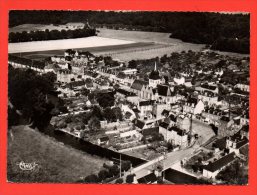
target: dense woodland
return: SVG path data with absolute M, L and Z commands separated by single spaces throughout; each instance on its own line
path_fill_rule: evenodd
M 10 27 L 28 23 L 37 24 L 65 24 L 69 22 L 84 22 L 88 20 L 90 24 L 96 27 L 105 27 L 117 29 L 140 30 L 146 31 L 165 32 L 171 33 L 170 38 L 177 38 L 187 42 L 202 43 L 209 45 L 213 49 L 243 53 L 249 53 L 250 21 L 250 14 L 227 14 L 198 12 L 117 12 L 109 11 L 111 12 L 97 11 L 76 11 L 72 12 L 68 11 L 11 11 L 9 23 Z

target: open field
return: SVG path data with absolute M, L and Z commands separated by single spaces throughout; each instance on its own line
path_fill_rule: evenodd
M 48 24 L 50 25 L 42 24 L 24 24 L 13 27 L 9 29 L 9 32 L 13 32 L 32 31 L 43 31 L 47 29 L 52 30 L 60 30 L 58 31 L 65 30 L 72 30 L 85 27 L 83 23 L 66 23 L 68 24 L 61 25 L 57 24 L 59 25 Z
M 134 43 L 133 41 L 129 41 L 116 39 L 100 37 L 96 36 L 95 36 L 83 38 L 71 39 L 55 40 L 43 41 L 22 42 L 18 43 L 9 43 L 8 46 L 8 53 L 33 52 L 36 51 L 61 50 L 67 49 L 84 48 L 97 47 L 106 46 L 121 45 Z
M 37 131 L 24 126 L 18 126 L 13 128 L 12 132 L 13 136 L 9 135 L 8 148 L 8 181 L 13 182 L 25 182 L 29 183 L 36 182 L 74 182 L 87 175 L 98 172 L 106 160 L 95 156 L 93 156 L 62 144 L 43 134 Z M 34 162 L 38 164 L 34 170 L 30 171 L 22 171 L 17 164 L 22 161 L 29 164 Z
M 76 50 L 83 51 L 88 51 L 96 55 L 111 55 L 114 53 L 118 52 L 122 52 L 130 50 L 135 50 L 139 48 L 145 49 L 153 47 L 153 44 L 155 47 L 159 47 L 153 43 L 148 43 L 138 42 L 140 43 L 135 43 L 120 45 L 103 46 L 99 47 L 81 48 L 75 48 Z M 62 49 L 64 50 L 58 50 L 40 51 L 30 52 L 18 53 L 14 54 L 16 55 L 27 58 L 37 60 L 42 60 L 48 57 L 55 56 L 53 55 L 59 56 L 59 55 L 63 56 L 66 49 Z

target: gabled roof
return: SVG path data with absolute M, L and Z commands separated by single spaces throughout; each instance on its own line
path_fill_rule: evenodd
M 157 85 L 158 95 L 165 96 L 170 96 L 171 95 L 171 91 L 169 86 L 165 85 Z
M 139 106 L 147 106 L 152 105 L 156 102 L 153 100 L 146 100 L 148 101 L 143 101 L 139 102 Z
M 136 90 L 141 91 L 144 85 L 145 86 L 149 84 L 145 81 L 139 80 L 135 80 L 131 86 L 131 88 Z
M 169 116 L 169 111 L 165 109 L 164 109 L 161 114 L 164 116 Z
M 116 77 L 122 79 L 126 78 L 126 76 L 123 72 L 119 72 Z
M 215 143 L 216 147 L 220 149 L 221 150 L 225 149 L 226 147 L 226 137 L 223 137 L 223 138 L 216 140 Z
M 176 122 L 177 122 L 177 117 L 175 115 L 171 114 L 170 115 L 169 117 L 171 121 Z
M 144 184 L 153 183 L 157 181 L 157 178 L 155 174 L 153 173 L 151 173 L 137 180 L 138 182 L 139 183 Z
M 229 122 L 229 117 L 225 116 L 223 116 L 219 119 L 226 122 Z
M 241 129 L 241 131 L 248 132 L 249 132 L 249 125 L 244 125 Z
M 135 126 L 141 129 L 144 129 L 142 128 L 146 125 L 145 124 L 144 122 L 139 120 L 135 120 Z
M 196 105 L 198 101 L 197 98 L 192 98 L 192 97 L 188 99 L 187 102 L 187 103 Z
M 159 126 L 164 128 L 167 129 L 169 125 L 170 124 L 168 124 L 164 122 L 163 122 L 159 124 Z
M 104 137 L 99 138 L 101 142 L 108 141 L 110 139 L 106 136 Z
M 179 129 L 181 128 L 175 127 L 177 126 L 173 126 L 167 130 L 172 131 L 178 132 L 176 133 L 181 136 L 185 134 L 183 133 L 186 131 Z
M 135 96 L 136 94 L 132 92 L 119 88 L 115 91 L 118 93 L 122 94 L 126 96 Z
M 149 128 L 143 129 L 141 133 L 145 136 L 149 135 L 153 135 L 154 134 L 159 133 L 159 127 L 151 127 L 153 128 Z
M 204 84 L 202 84 L 201 87 L 209 90 L 216 90 L 217 87 L 212 85 Z
M 211 172 L 214 172 L 222 168 L 230 163 L 235 160 L 235 152 L 233 152 L 217 160 L 216 161 L 205 166 L 203 168 Z

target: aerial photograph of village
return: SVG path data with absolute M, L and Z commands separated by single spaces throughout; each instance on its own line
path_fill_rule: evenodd
M 38 10 L 11 10 L 9 15 L 8 62 L 8 135 L 7 158 L 7 181 L 13 183 L 66 183 L 99 184 L 153 184 L 164 185 L 168 184 L 207 185 L 248 185 L 249 134 L 250 51 L 250 14 L 241 12 L 168 12 L 146 11 L 74 11 Z

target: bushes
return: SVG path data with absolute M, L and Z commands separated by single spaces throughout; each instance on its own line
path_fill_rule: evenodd
M 97 183 L 98 182 L 98 178 L 97 175 L 93 174 L 90 175 L 85 177 L 84 180 L 85 183 Z
M 133 183 L 135 175 L 136 174 L 131 174 L 127 176 L 126 179 L 126 183 L 130 183 L 128 184 Z
M 122 178 L 118 178 L 115 182 L 117 184 L 122 184 L 123 183 L 123 179 Z

